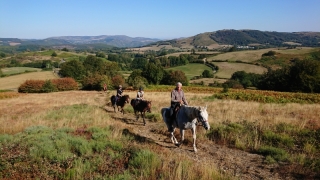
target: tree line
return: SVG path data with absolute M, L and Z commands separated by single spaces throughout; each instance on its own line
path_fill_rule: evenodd
M 255 87 L 261 90 L 269 90 L 287 92 L 295 92 L 316 93 L 320 93 L 320 59 L 316 60 L 297 60 L 291 65 L 286 66 L 280 69 L 273 70 L 269 68 L 266 73 L 261 75 L 252 73 L 247 73 L 244 71 L 239 71 L 234 73 L 230 79 L 225 83 L 228 87 L 245 88 L 251 87 Z

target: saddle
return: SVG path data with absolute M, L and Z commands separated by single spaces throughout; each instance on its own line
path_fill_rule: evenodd
M 178 112 L 180 109 L 180 105 L 176 105 L 173 112 L 172 116 L 171 115 L 171 111 L 170 113 L 171 109 L 171 107 L 168 112 L 167 110 L 165 114 L 166 118 L 170 118 L 171 119 L 172 118 L 172 120 L 176 120 Z

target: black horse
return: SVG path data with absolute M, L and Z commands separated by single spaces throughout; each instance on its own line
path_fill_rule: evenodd
M 151 113 L 151 101 L 141 100 L 132 99 L 130 103 L 134 110 L 135 116 L 136 114 L 137 118 L 136 120 L 140 119 L 139 118 L 139 113 L 137 116 L 137 112 L 141 112 L 140 113 L 143 119 L 144 125 L 146 125 L 145 116 L 145 112 L 147 112 Z
M 118 98 L 117 102 L 115 102 L 116 96 L 114 95 L 112 96 L 111 97 L 111 101 L 112 105 L 114 108 L 114 112 L 116 112 L 116 107 L 118 107 L 118 111 L 122 112 L 124 115 L 124 110 L 123 108 L 127 102 L 128 104 L 130 100 L 130 99 L 129 95 L 124 95 L 119 98 Z M 120 109 L 121 107 L 121 111 Z

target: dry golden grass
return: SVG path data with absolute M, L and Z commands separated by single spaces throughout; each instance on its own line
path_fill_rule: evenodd
M 0 100 L 0 125 L 1 123 L 0 133 L 17 133 L 30 126 L 41 125 L 57 128 L 66 126 L 76 128 L 84 125 L 93 126 L 104 126 L 107 124 L 114 123 L 109 116 L 103 109 L 108 102 L 111 95 L 115 94 L 115 92 L 104 93 L 93 91 L 71 91 L 67 92 L 58 92 L 46 94 L 28 94 L 14 98 Z M 320 104 L 265 104 L 253 102 L 244 102 L 232 100 L 206 100 L 202 98 L 213 95 L 211 94 L 199 94 L 186 92 L 186 96 L 191 106 L 208 106 L 209 120 L 210 124 L 215 124 L 227 121 L 233 122 L 237 122 L 245 120 L 253 122 L 258 122 L 264 126 L 268 126 L 277 123 L 283 122 L 295 125 L 304 128 L 307 123 L 312 120 L 320 125 Z M 52 110 L 58 109 L 65 106 L 75 105 L 73 104 L 86 104 L 95 107 L 90 114 L 84 114 L 82 119 L 89 119 L 85 122 L 76 119 L 58 119 L 54 122 L 46 120 L 46 115 Z M 161 107 L 168 107 L 170 104 L 170 92 L 151 92 L 145 91 L 145 98 L 152 101 L 152 113 L 160 113 Z M 128 94 L 131 97 L 136 97 L 136 91 L 125 91 L 124 94 Z
M 51 71 L 44 71 L 40 72 L 35 72 L 27 73 L 16 75 L 0 78 L 0 89 L 2 90 L 11 89 L 16 90 L 20 85 L 21 84 L 27 80 L 33 79 L 36 80 L 43 80 L 54 79 L 59 78 Z

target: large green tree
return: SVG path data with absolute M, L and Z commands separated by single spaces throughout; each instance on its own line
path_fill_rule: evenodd
M 148 63 L 143 70 L 142 75 L 144 77 L 148 80 L 149 84 L 156 84 L 156 85 L 160 84 L 161 81 L 164 75 L 164 69 L 160 66 L 158 66 L 152 63 Z
M 71 77 L 78 81 L 84 79 L 82 78 L 86 75 L 86 71 L 85 68 L 81 62 L 77 60 L 72 60 L 61 64 L 59 74 L 64 77 Z

